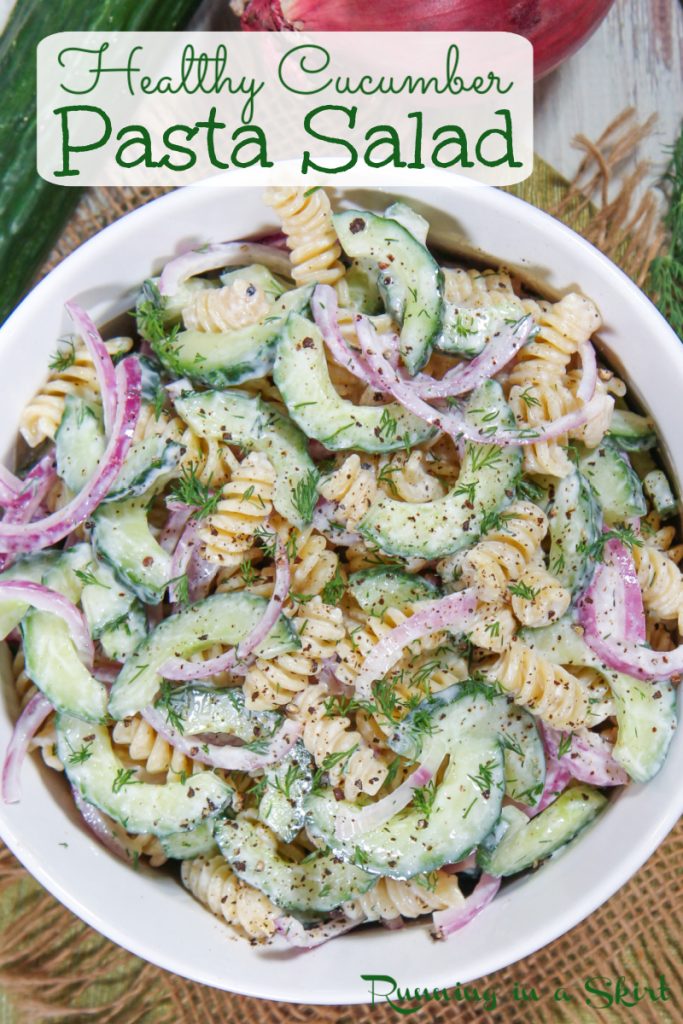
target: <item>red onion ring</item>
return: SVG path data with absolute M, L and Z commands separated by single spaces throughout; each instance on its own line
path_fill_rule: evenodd
M 338 839 L 345 841 L 372 830 L 381 826 L 406 807 L 412 801 L 415 789 L 425 786 L 435 775 L 443 758 L 443 753 L 439 752 L 423 763 L 390 794 L 376 802 L 356 810 L 343 812 L 338 816 L 335 827 L 335 832 Z
M 291 271 L 289 255 L 277 247 L 251 242 L 212 243 L 199 250 L 194 250 L 183 254 L 170 261 L 164 268 L 159 279 L 159 291 L 162 296 L 171 296 L 175 294 L 182 283 L 193 276 L 219 269 L 251 263 L 261 263 L 276 273 L 289 278 Z
M 110 435 L 114 421 L 116 410 L 116 392 L 115 369 L 112 359 L 96 326 L 86 311 L 75 302 L 70 301 L 65 304 L 66 310 L 89 352 L 95 368 L 103 409 L 104 426 L 106 437 Z
M 483 873 L 472 893 L 460 905 L 441 911 L 435 912 L 432 916 L 434 931 L 434 937 L 438 939 L 445 939 L 468 924 L 475 917 L 493 900 L 501 885 L 501 879 Z
M 585 341 L 580 345 L 579 350 L 582 366 L 582 374 L 581 381 L 576 393 L 577 397 L 581 402 L 586 403 L 594 397 L 598 376 L 597 360 L 595 350 L 590 341 Z
M 57 477 L 55 452 L 51 451 L 37 463 L 22 482 L 23 490 L 14 503 L 6 509 L 2 522 L 6 525 L 31 522 L 36 514 L 41 508 L 49 491 Z M 6 569 L 11 562 L 13 558 L 8 554 L 0 554 L 0 569 Z
M 119 472 L 131 445 L 140 409 L 141 372 L 137 360 L 128 358 L 119 363 L 116 370 L 117 407 L 115 421 L 105 450 L 96 471 L 80 492 L 66 505 L 56 512 L 34 523 L 7 523 L 5 518 L 0 524 L 0 553 L 17 554 L 23 552 L 41 550 L 62 540 L 90 515 L 106 495 Z
M 383 677 L 400 658 L 404 648 L 422 637 L 443 629 L 465 629 L 476 607 L 477 597 L 473 587 L 433 601 L 420 603 L 420 610 L 393 629 L 380 641 L 373 648 L 365 660 L 355 681 L 355 691 L 358 696 L 370 698 L 372 693 L 371 686 L 375 680 Z
M 278 536 L 275 560 L 275 575 L 273 592 L 260 622 L 237 646 L 214 658 L 201 662 L 195 662 L 176 657 L 168 659 L 158 670 L 160 675 L 171 680 L 182 680 L 203 679 L 233 669 L 237 663 L 245 661 L 264 640 L 277 621 L 289 593 L 291 579 L 290 566 L 285 547 Z
M 159 544 L 167 553 L 172 554 L 176 548 L 184 529 L 193 513 L 194 509 L 190 506 L 183 503 L 175 503 L 167 502 L 167 507 L 171 513 L 159 537 Z
M 386 386 L 380 375 L 374 372 L 366 360 L 349 347 L 342 334 L 337 320 L 338 310 L 337 294 L 330 285 L 316 285 L 311 301 L 311 309 L 313 318 L 321 333 L 324 341 L 334 360 L 355 376 L 380 392 L 386 392 Z
M 82 612 L 62 594 L 43 585 L 28 581 L 11 580 L 0 582 L 0 601 L 4 597 L 24 602 L 35 609 L 57 615 L 66 623 L 75 646 L 84 664 L 91 670 L 94 660 L 94 648 L 86 620 Z
M 2 770 L 1 788 L 3 802 L 7 804 L 18 803 L 21 798 L 20 771 L 31 741 L 40 728 L 53 710 L 53 705 L 38 691 L 26 705 L 16 723 L 6 753 Z
M 306 929 L 302 923 L 292 916 L 280 916 L 275 921 L 275 927 L 277 931 L 289 945 L 302 950 L 307 950 L 318 947 L 326 942 L 359 926 L 363 921 L 349 921 L 348 919 L 340 918 Z
M 263 753 L 256 753 L 244 746 L 221 745 L 201 742 L 196 738 L 183 736 L 169 724 L 166 717 L 154 707 L 149 706 L 141 712 L 142 716 L 155 731 L 173 747 L 189 758 L 214 767 L 230 771 L 256 771 L 282 760 L 295 744 L 302 731 L 301 725 L 286 719 L 270 744 L 269 748 Z
M 559 748 L 563 733 L 541 723 L 546 748 L 551 757 L 562 767 L 566 768 L 574 778 L 585 783 L 601 787 L 624 785 L 629 781 L 628 775 L 612 756 L 613 745 L 607 742 L 601 735 L 587 731 L 573 733 L 569 751 L 559 758 Z
M 20 496 L 25 486 L 24 481 L 19 478 L 3 465 L 0 465 L 0 506 L 7 507 L 16 503 Z
M 444 432 L 457 441 L 462 438 L 475 443 L 502 446 L 535 444 L 551 440 L 568 433 L 583 425 L 599 412 L 598 404 L 594 399 L 583 407 L 573 411 L 538 429 L 521 429 L 484 432 L 471 425 L 462 413 L 454 409 L 440 410 L 428 405 L 417 393 L 412 381 L 404 379 L 390 364 L 383 354 L 380 340 L 368 319 L 360 316 L 357 322 L 357 332 L 363 354 L 373 373 L 373 379 L 378 377 L 382 379 L 384 390 L 416 417 Z
M 135 861 L 135 852 L 129 847 L 116 835 L 103 814 L 93 805 L 86 801 L 78 789 L 72 786 L 72 793 L 75 804 L 86 824 L 103 846 L 119 858 L 128 862 Z
M 198 523 L 196 519 L 189 519 L 180 537 L 173 553 L 170 569 L 171 580 L 177 581 L 170 584 L 168 590 L 168 595 L 170 603 L 177 603 L 179 599 L 178 592 L 178 578 L 185 574 L 197 540 L 197 531 Z

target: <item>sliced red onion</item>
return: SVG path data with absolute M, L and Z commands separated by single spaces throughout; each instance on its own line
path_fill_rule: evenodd
M 618 611 L 619 615 L 619 625 L 618 636 L 640 643 L 646 640 L 646 621 L 642 594 L 632 554 L 624 544 L 616 538 L 612 538 L 605 544 L 603 556 L 605 563 L 613 567 L 618 572 L 621 585 Z
M 493 900 L 501 885 L 501 879 L 483 873 L 472 893 L 460 905 L 441 911 L 435 912 L 432 916 L 435 939 L 445 939 L 468 924 Z
M 52 704 L 38 691 L 27 703 L 16 722 L 3 764 L 1 785 L 3 802 L 7 804 L 19 802 L 21 798 L 20 771 L 31 741 L 40 728 L 53 710 Z
M 212 584 L 218 573 L 219 568 L 217 564 L 209 562 L 202 558 L 199 552 L 199 548 L 195 546 L 186 570 L 188 582 L 188 592 L 190 601 L 195 602 L 208 596 Z
M 112 359 L 96 326 L 86 311 L 75 302 L 71 301 L 66 303 L 65 307 L 80 336 L 87 347 L 95 368 L 102 403 L 105 433 L 108 438 L 113 426 L 116 410 L 116 390 L 115 369 Z
M 582 375 L 580 384 L 577 390 L 577 397 L 581 402 L 586 403 L 590 401 L 594 396 L 598 377 L 598 371 L 597 360 L 595 350 L 590 341 L 586 341 L 581 344 L 579 350 L 582 366 Z
M 461 860 L 452 864 L 444 865 L 441 870 L 448 874 L 452 874 L 470 871 L 477 867 L 477 857 L 476 852 L 473 852 Z
M 182 534 L 188 522 L 194 511 L 194 507 L 181 503 L 167 502 L 167 507 L 171 513 L 159 537 L 159 544 L 167 553 L 172 554 L 175 550 L 180 540 Z
M 201 249 L 185 253 L 170 261 L 163 270 L 159 280 L 159 291 L 162 296 L 171 296 L 176 294 L 180 285 L 189 278 L 207 272 L 232 266 L 238 266 L 254 263 L 261 263 L 277 274 L 289 277 L 291 273 L 290 256 L 279 248 L 252 242 L 231 242 L 207 245 Z
M 3 597 L 24 603 L 34 608 L 59 616 L 66 623 L 80 658 L 91 669 L 94 659 L 94 648 L 86 620 L 82 612 L 62 594 L 43 585 L 28 581 L 11 580 L 0 582 L 0 601 Z
M 314 529 L 332 541 L 339 546 L 351 546 L 361 541 L 361 535 L 342 528 L 337 528 L 334 517 L 338 507 L 337 503 L 320 498 L 314 510 L 312 524 Z
M 103 846 L 122 860 L 130 862 L 135 860 L 135 851 L 116 835 L 111 825 L 99 809 L 85 800 L 81 793 L 76 787 L 72 787 L 72 795 L 76 806 L 88 827 L 94 834 Z
M 443 758 L 443 752 L 437 752 L 425 761 L 390 794 L 376 802 L 357 809 L 340 813 L 336 821 L 335 832 L 338 839 L 345 841 L 372 830 L 381 826 L 406 807 L 412 801 L 415 790 L 424 786 L 434 777 Z
M 277 621 L 289 592 L 291 579 L 290 566 L 285 547 L 278 536 L 275 560 L 275 575 L 273 591 L 262 618 L 255 628 L 236 647 L 212 659 L 195 662 L 176 657 L 168 659 L 159 669 L 159 673 L 164 677 L 171 680 L 189 680 L 208 677 L 233 669 L 238 662 L 243 662 L 249 658 L 267 636 Z
M 364 358 L 349 347 L 340 330 L 337 318 L 338 312 L 337 294 L 330 285 L 316 285 L 311 302 L 311 309 L 314 320 L 333 359 L 355 376 L 380 392 L 386 392 L 387 388 L 381 376 L 375 372 Z
M 111 685 L 116 679 L 122 668 L 122 664 L 112 660 L 101 658 L 96 660 L 92 673 L 97 680 L 107 685 Z
M 178 591 L 179 578 L 185 574 L 197 540 L 197 530 L 198 524 L 196 519 L 190 519 L 184 529 L 175 548 L 171 562 L 170 575 L 173 582 L 169 586 L 168 591 L 169 601 L 176 604 L 179 600 Z
M 310 950 L 359 926 L 363 921 L 350 921 L 344 918 L 340 918 L 306 929 L 302 923 L 292 916 L 282 916 L 275 919 L 275 926 L 277 931 L 285 940 L 288 944 L 302 950 Z
M 509 363 L 528 341 L 534 324 L 532 316 L 528 314 L 513 325 L 506 325 L 497 332 L 481 354 L 468 363 L 464 363 L 447 372 L 439 381 L 424 374 L 418 374 L 413 381 L 416 393 L 423 399 L 437 399 L 466 394 L 478 387 Z
M 583 730 L 571 734 L 571 745 L 568 751 L 559 758 L 559 749 L 563 734 L 547 725 L 542 725 L 545 746 L 553 760 L 559 761 L 559 765 L 567 769 L 576 780 L 601 787 L 624 785 L 629 781 L 629 777 L 622 767 L 616 762 L 612 754 L 613 746 L 602 735 Z
M 4 466 L 0 464 L 0 506 L 5 507 L 15 504 L 19 498 L 25 486 L 24 481 L 17 477 L 8 469 Z
M 253 243 L 258 243 L 262 245 L 283 250 L 288 250 L 287 237 L 282 231 L 275 232 L 269 233 L 252 240 Z
M 119 472 L 131 445 L 140 408 L 140 394 L 141 374 L 139 364 L 136 359 L 128 358 L 119 363 L 116 370 L 117 406 L 113 429 L 96 471 L 80 492 L 65 506 L 43 519 L 33 523 L 7 523 L 5 518 L 0 524 L 0 552 L 14 554 L 45 549 L 63 539 L 90 515 L 106 495 Z
M 221 745 L 201 742 L 195 737 L 187 737 L 182 735 L 170 725 L 165 715 L 151 705 L 142 711 L 142 716 L 155 731 L 173 747 L 189 758 L 211 766 L 229 771 L 256 771 L 282 760 L 295 744 L 302 731 L 301 724 L 285 720 L 265 752 L 257 753 L 244 746 Z
M 400 658 L 405 648 L 415 641 L 442 629 L 465 630 L 476 608 L 477 598 L 473 587 L 440 599 L 421 603 L 420 609 L 398 626 L 393 629 L 374 646 L 362 666 L 355 680 L 355 691 L 358 696 L 368 699 L 372 694 L 372 683 L 386 674 Z
M 6 525 L 31 522 L 40 511 L 50 489 L 57 478 L 55 452 L 51 451 L 35 465 L 22 482 L 23 490 L 14 503 L 6 509 L 2 522 Z M 0 555 L 0 570 L 7 568 L 13 558 L 7 553 Z
M 418 418 L 444 432 L 457 441 L 462 438 L 475 443 L 503 446 L 535 444 L 551 440 L 577 429 L 599 413 L 599 404 L 595 399 L 584 406 L 538 428 L 521 428 L 513 430 L 500 430 L 482 431 L 469 423 L 462 412 L 453 408 L 447 410 L 437 409 L 427 404 L 419 395 L 412 381 L 404 378 L 392 368 L 382 351 L 382 344 L 370 322 L 364 316 L 357 320 L 357 332 L 363 354 L 373 373 L 373 379 L 381 378 L 383 385 L 382 390 L 388 393 L 405 408 Z

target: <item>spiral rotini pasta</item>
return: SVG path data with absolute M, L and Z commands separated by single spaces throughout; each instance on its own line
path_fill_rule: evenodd
M 292 276 L 298 285 L 314 282 L 332 285 L 338 284 L 344 276 L 345 270 L 340 258 L 341 250 L 332 221 L 329 198 L 322 189 L 309 190 L 301 187 L 283 188 L 267 188 L 264 198 L 265 202 L 277 212 L 291 252 Z
M 378 481 L 386 494 L 411 502 L 423 502 L 436 500 L 444 496 L 446 489 L 441 481 L 429 472 L 429 464 L 426 453 L 417 449 L 408 455 L 404 453 L 397 453 L 380 467 Z
M 537 505 L 526 501 L 519 501 L 512 504 L 501 514 L 493 528 L 459 560 L 463 581 L 475 586 L 482 600 L 494 600 L 505 593 L 509 584 L 519 579 L 538 551 L 548 528 L 547 517 Z
M 529 627 L 541 627 L 558 620 L 569 608 L 571 601 L 571 592 L 565 587 L 542 565 L 532 565 L 527 568 L 518 579 L 516 585 L 510 588 L 512 609 L 518 621 L 523 625 Z
M 406 880 L 397 880 L 390 878 L 382 878 L 366 893 L 349 902 L 342 905 L 343 914 L 351 920 L 363 921 L 392 920 L 400 917 L 410 919 L 418 917 L 424 914 L 457 906 L 465 900 L 460 888 L 457 875 L 439 871 L 429 876 L 419 876 Z
M 376 470 L 374 461 L 366 457 L 362 459 L 355 453 L 345 458 L 341 465 L 327 478 L 322 481 L 318 489 L 320 494 L 326 499 L 337 503 L 336 516 L 338 520 L 351 528 L 355 527 L 367 512 L 377 492 Z
M 203 332 L 226 332 L 257 323 L 267 316 L 269 307 L 268 299 L 261 288 L 245 279 L 237 279 L 232 283 L 217 289 L 207 289 L 196 292 L 181 312 L 186 328 Z
M 185 450 L 180 461 L 181 467 L 190 467 L 200 483 L 217 487 L 227 480 L 231 471 L 238 464 L 229 447 L 213 439 L 199 436 L 177 415 L 170 415 L 164 410 L 158 411 L 148 404 L 143 403 L 136 427 L 134 440 L 137 442 L 153 436 L 158 436 L 169 442 L 173 441 L 181 445 Z
M 553 663 L 528 647 L 515 636 L 499 660 L 489 671 L 490 678 L 501 686 L 503 690 L 511 695 L 514 701 L 542 718 L 555 727 L 575 729 L 585 724 L 588 714 L 588 706 L 585 690 L 578 678 L 562 667 Z
M 181 877 L 184 885 L 198 901 L 250 939 L 262 941 L 272 936 L 275 930 L 274 920 L 280 913 L 265 895 L 238 879 L 225 859 L 220 854 L 210 858 L 202 856 L 183 861 L 181 867 Z
M 89 402 L 99 402 L 99 391 L 96 371 L 88 350 L 80 339 L 63 342 L 53 361 L 54 368 L 46 382 L 22 412 L 19 428 L 21 435 L 30 447 L 34 448 L 47 439 L 53 440 L 62 418 L 67 396 L 75 395 Z M 105 343 L 108 351 L 113 356 L 124 354 L 132 348 L 134 342 L 130 337 L 113 338 Z
M 204 520 L 198 532 L 202 547 L 202 555 L 208 561 L 217 563 L 227 568 L 238 567 L 255 542 L 258 533 L 272 511 L 272 496 L 275 479 L 275 473 L 268 459 L 262 453 L 252 452 L 236 467 L 229 481 L 224 484 L 216 510 Z
M 633 545 L 633 557 L 646 611 L 650 614 L 666 621 L 679 621 L 679 627 L 683 624 L 683 579 L 677 565 L 666 553 L 645 540 L 641 545 Z
M 387 767 L 377 756 L 372 746 L 366 745 L 361 734 L 352 729 L 349 718 L 342 714 L 328 714 L 326 703 L 330 693 L 324 684 L 316 684 L 307 687 L 295 697 L 290 708 L 290 716 L 303 724 L 303 743 L 319 767 L 323 766 L 327 758 L 333 758 L 335 762 L 328 772 L 332 786 L 343 788 L 346 799 L 354 801 L 363 793 L 372 795 L 378 791 L 386 777 Z M 338 758 L 347 751 L 349 756 Z
M 150 775 L 165 775 L 169 780 L 189 775 L 196 771 L 206 770 L 205 766 L 188 758 L 170 745 L 140 716 L 136 715 L 132 718 L 116 722 L 112 731 L 112 740 L 117 747 L 125 748 L 125 754 L 131 762 L 142 765 Z
M 459 307 L 469 308 L 500 307 L 505 311 L 509 309 L 523 312 L 523 304 L 514 291 L 511 279 L 508 273 L 501 271 L 452 268 L 444 268 L 444 295 L 447 301 Z
M 346 634 L 341 609 L 323 604 L 318 596 L 298 608 L 292 620 L 301 642 L 301 648 L 289 654 L 283 654 L 271 660 L 257 659 L 247 672 L 244 684 L 244 690 L 247 706 L 254 709 L 265 710 L 288 704 L 295 696 L 308 687 L 310 682 L 321 670 L 323 661 L 334 656 L 335 650 Z

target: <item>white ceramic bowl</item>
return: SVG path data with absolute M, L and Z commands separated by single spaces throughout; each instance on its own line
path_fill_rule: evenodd
M 172 876 L 143 869 L 137 873 L 108 854 L 83 827 L 62 780 L 31 757 L 23 768 L 23 800 L 16 806 L 0 806 L 0 835 L 23 863 L 67 907 L 109 938 L 157 965 L 200 982 L 244 994 L 301 1003 L 340 1004 L 369 1001 L 369 987 L 362 974 L 390 974 L 404 988 L 446 986 L 475 979 L 530 954 L 576 925 L 625 883 L 664 838 L 683 808 L 683 731 L 678 731 L 663 770 L 649 785 L 630 785 L 575 845 L 534 874 L 506 887 L 485 913 L 446 942 L 434 943 L 424 925 L 391 932 L 379 928 L 349 935 L 306 954 L 256 947 L 232 938 L 227 927 L 196 903 Z M 658 312 L 624 274 L 585 241 L 540 211 L 502 192 L 481 187 L 458 190 L 403 190 L 403 194 L 424 207 L 432 225 L 432 238 L 446 247 L 481 250 L 537 279 L 548 290 L 580 289 L 596 301 L 604 317 L 601 347 L 657 422 L 676 479 L 683 480 L 683 447 L 679 431 L 683 373 L 683 348 Z M 102 323 L 131 306 L 137 285 L 183 246 L 248 236 L 273 222 L 256 189 L 220 190 L 196 187 L 171 194 L 128 215 L 80 247 L 28 296 L 0 333 L 0 379 L 4 380 L 0 449 L 11 450 L 21 409 L 41 382 L 56 338 L 69 329 L 62 303 L 73 296 Z M 382 193 L 346 193 L 341 200 L 349 206 L 361 201 L 380 210 L 388 202 Z M 4 750 L 11 734 L 10 714 L 0 708 L 0 750 Z

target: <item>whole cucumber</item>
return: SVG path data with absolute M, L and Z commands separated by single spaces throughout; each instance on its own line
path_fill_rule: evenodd
M 98 0 L 92 3 L 81 0 L 60 0 L 54 3 L 43 0 L 17 0 L 0 40 L 0 210 L 0 323 L 6 318 L 21 298 L 53 246 L 81 195 L 81 189 L 50 184 L 39 177 L 36 167 L 36 49 L 39 42 L 50 34 L 67 31 L 170 31 L 184 27 L 202 0 Z

